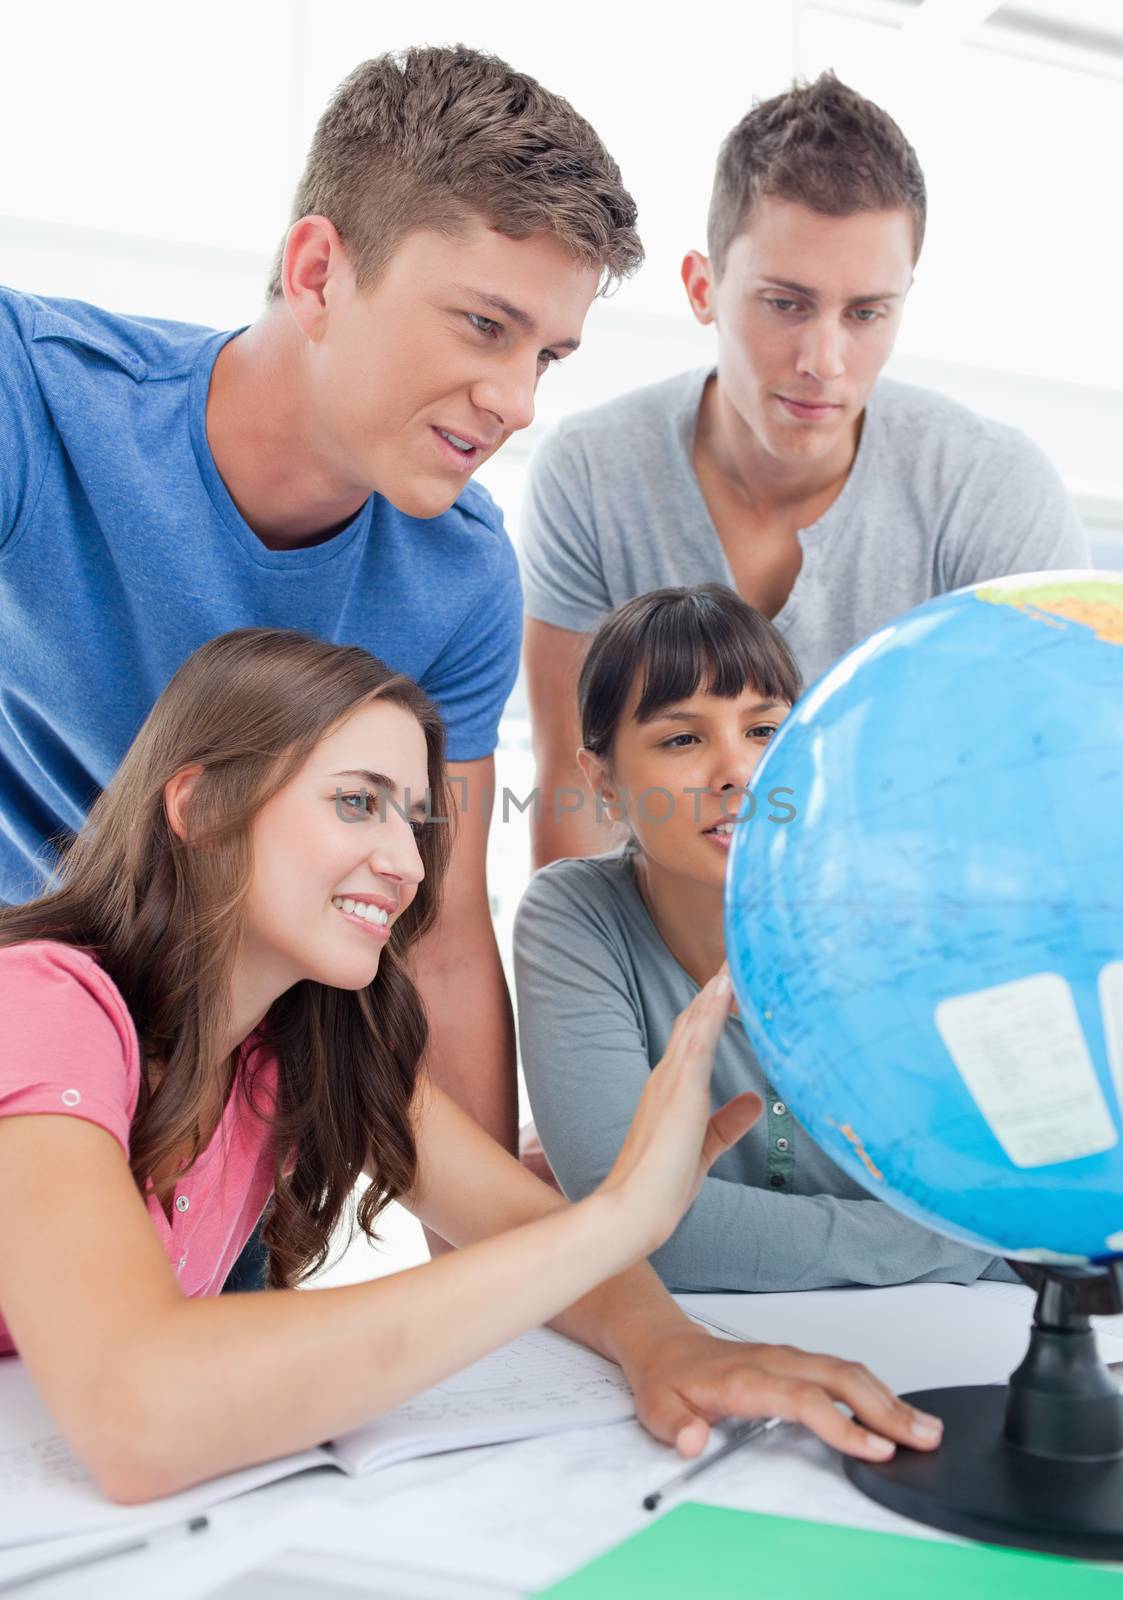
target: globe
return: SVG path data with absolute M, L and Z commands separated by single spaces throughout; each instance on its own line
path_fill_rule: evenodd
M 906 613 L 855 647 L 804 693 L 770 745 L 745 799 L 727 866 L 724 915 L 727 953 L 744 1027 L 770 1076 L 808 1132 L 871 1193 L 930 1228 L 1001 1255 L 1051 1263 L 1100 1263 L 1123 1253 L 1123 574 L 1084 571 L 1023 575 L 960 589 Z

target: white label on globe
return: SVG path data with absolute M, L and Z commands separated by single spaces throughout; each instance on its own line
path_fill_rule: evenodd
M 1100 970 L 1098 981 L 1099 997 L 1104 1026 L 1108 1057 L 1116 1092 L 1117 1103 L 1123 1108 L 1123 960 L 1107 962 Z
M 1078 1159 L 1116 1146 L 1119 1134 L 1102 1092 L 1076 1010 L 1070 984 L 1058 973 L 1042 973 L 939 1002 L 935 1010 L 935 1024 L 969 1092 L 1011 1162 L 1018 1167 L 1035 1167 Z

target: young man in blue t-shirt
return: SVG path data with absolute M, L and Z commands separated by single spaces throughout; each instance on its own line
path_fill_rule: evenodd
M 44 891 L 57 846 L 78 828 L 174 670 L 204 640 L 239 625 L 283 625 L 363 646 L 423 684 L 443 710 L 459 817 L 445 908 L 418 961 L 418 979 L 430 1014 L 432 1076 L 492 1134 L 513 1149 L 516 1109 L 512 1017 L 489 914 L 484 867 L 498 722 L 517 670 L 522 606 L 516 561 L 498 509 L 470 475 L 532 417 L 535 387 L 548 365 L 573 351 L 597 288 L 633 270 L 641 258 L 633 204 L 598 136 L 566 103 L 496 59 L 460 48 L 414 50 L 365 62 L 342 85 L 318 125 L 262 313 L 250 327 L 228 334 L 0 290 L 0 902 L 17 903 Z

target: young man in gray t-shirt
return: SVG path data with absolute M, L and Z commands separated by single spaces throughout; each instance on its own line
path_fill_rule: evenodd
M 887 114 L 825 73 L 817 82 L 759 105 L 728 135 L 719 157 L 708 222 L 708 256 L 692 250 L 681 269 L 692 311 L 717 334 L 717 368 L 686 373 L 568 419 L 548 437 L 534 459 L 526 505 L 521 560 L 526 610 L 526 663 L 541 802 L 535 822 L 535 864 L 602 851 L 614 842 L 589 805 L 571 810 L 584 787 L 577 766 L 576 680 L 590 630 L 615 605 L 657 587 L 719 580 L 735 588 L 780 628 L 809 683 L 851 646 L 903 611 L 941 592 L 1006 573 L 1088 566 L 1087 538 L 1052 466 L 1026 437 L 929 391 L 878 377 L 894 342 L 925 226 L 925 183 L 912 148 Z

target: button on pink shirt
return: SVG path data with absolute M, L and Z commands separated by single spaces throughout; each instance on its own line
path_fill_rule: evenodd
M 138 1099 L 141 1067 L 137 1032 L 121 993 L 95 958 L 82 950 L 51 940 L 35 940 L 0 948 L 0 1116 L 50 1113 L 79 1117 L 107 1129 L 128 1157 L 130 1128 Z M 216 1294 L 254 1229 L 274 1186 L 274 1146 L 269 1119 L 276 1090 L 276 1061 L 270 1056 L 253 1067 L 254 1110 L 236 1084 L 209 1145 L 176 1187 L 170 1224 L 150 1186 L 146 1196 L 150 1217 L 185 1296 Z M 0 1355 L 13 1353 L 14 1344 L 0 1315 Z M 244 1042 L 239 1072 L 255 1048 L 254 1034 Z

